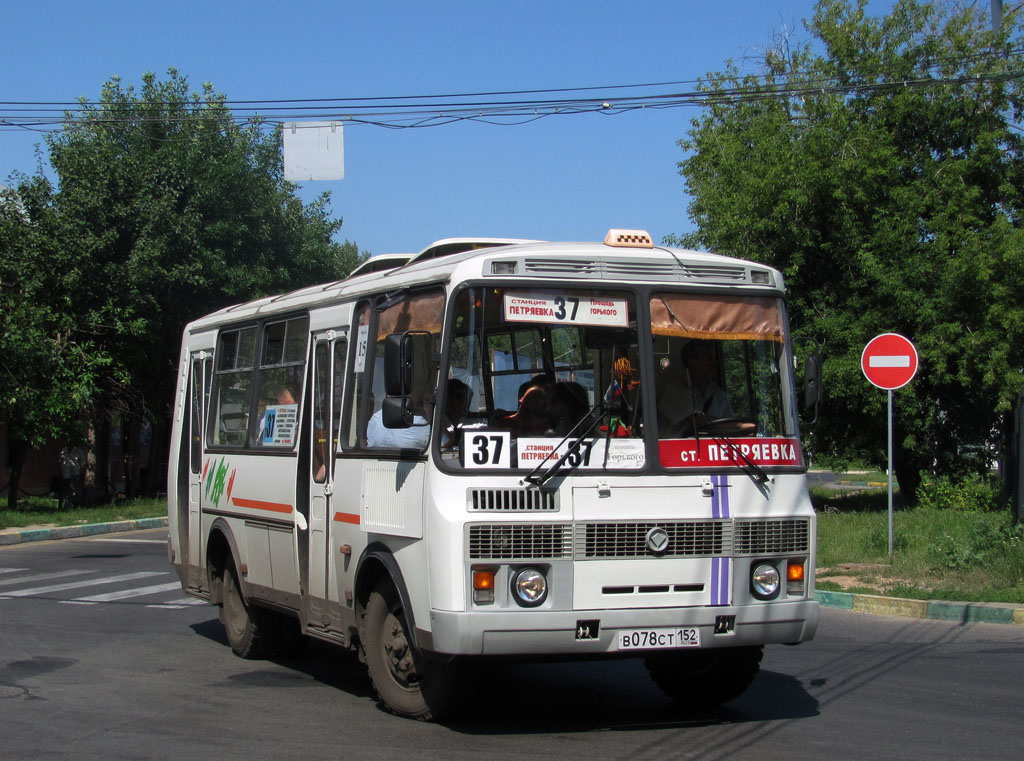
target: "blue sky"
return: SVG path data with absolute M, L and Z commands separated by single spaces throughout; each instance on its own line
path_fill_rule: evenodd
M 0 8 L 0 28 L 5 64 L 0 71 L 0 100 L 40 102 L 98 98 L 102 84 L 114 75 L 137 85 L 146 70 L 162 75 L 175 66 L 196 89 L 207 80 L 231 100 L 312 99 L 589 87 L 692 80 L 759 53 L 777 32 L 791 30 L 804 39 L 802 20 L 813 15 L 814 0 L 632 0 L 620 2 L 397 0 L 330 1 L 184 0 L 157 3 L 144 0 L 6 0 Z M 610 227 L 645 228 L 656 238 L 691 230 L 684 184 L 676 169 L 684 154 L 677 144 L 700 111 L 686 107 L 606 116 L 595 114 L 553 116 L 522 126 L 494 126 L 470 122 L 413 130 L 354 125 L 345 129 L 345 180 L 303 183 L 299 193 L 307 199 L 331 190 L 333 214 L 345 218 L 340 236 L 373 253 L 417 251 L 435 239 L 457 236 L 491 236 L 598 241 Z M 34 172 L 39 133 L 0 128 L 0 183 L 13 171 Z

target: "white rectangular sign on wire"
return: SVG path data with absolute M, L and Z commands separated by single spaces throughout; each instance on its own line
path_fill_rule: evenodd
M 328 122 L 293 122 L 285 123 L 283 129 L 284 179 L 290 182 L 299 182 L 312 180 L 344 180 L 344 159 L 343 126 L 339 120 Z

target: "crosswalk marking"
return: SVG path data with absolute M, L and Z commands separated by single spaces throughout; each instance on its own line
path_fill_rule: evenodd
M 182 588 L 179 582 L 172 582 L 170 583 L 160 584 L 82 597 L 76 598 L 72 600 L 61 602 L 86 603 L 92 604 L 102 602 L 107 602 L 125 599 L 174 590 Z
M 147 608 L 168 609 L 181 609 L 193 606 L 207 605 L 208 601 L 190 597 L 182 597 L 167 603 L 157 603 L 146 605 Z
M 35 574 L 31 576 L 12 578 L 0 579 L 0 585 L 13 585 L 21 583 L 35 583 L 35 582 L 91 573 L 91 571 L 85 570 L 67 570 L 69 571 L 54 572 L 39 574 Z M 26 569 L 11 569 L 14 570 L 28 570 Z
M 171 572 L 139 572 L 74 582 L 32 588 L 0 593 L 0 598 L 23 597 L 46 593 L 65 591 L 69 589 L 80 588 L 94 585 L 107 584 L 169 574 Z
M 107 576 L 97 576 L 95 569 L 78 569 L 30 573 L 30 569 L 22 567 L 0 567 L 0 599 L 25 598 L 93 586 L 106 585 L 167 575 L 172 572 L 141 572 Z M 113 602 L 151 595 L 158 595 L 175 591 L 180 594 L 167 601 L 147 604 L 143 607 L 167 610 L 177 610 L 209 604 L 207 600 L 181 594 L 180 581 L 157 583 L 104 593 L 93 594 L 66 600 L 54 600 L 62 604 L 93 605 Z M 135 543 L 166 543 L 159 540 L 110 539 L 106 541 L 121 541 Z M 32 585 L 29 589 L 12 589 L 17 585 Z M 61 583 L 42 584 L 41 582 L 54 582 L 60 579 L 70 579 Z M 92 576 L 88 579 L 82 578 L 71 581 L 70 577 Z

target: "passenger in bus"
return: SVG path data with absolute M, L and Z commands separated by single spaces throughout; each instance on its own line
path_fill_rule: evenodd
M 667 373 L 660 386 L 658 393 L 658 416 L 663 438 L 674 435 L 692 435 L 695 428 L 717 419 L 732 418 L 734 413 L 726 393 L 714 380 L 717 369 L 717 355 L 713 341 L 694 339 L 683 345 L 681 352 L 680 370 L 675 373 Z
M 367 423 L 367 445 L 372 448 L 424 449 L 429 441 L 430 427 L 425 411 L 425 390 L 420 386 L 414 386 L 410 399 L 414 413 L 413 425 L 406 428 L 386 428 L 383 423 L 383 407 L 375 412 Z
M 444 435 L 442 443 L 442 449 L 453 449 L 458 446 L 461 427 L 466 416 L 471 396 L 471 392 L 468 386 L 459 379 L 452 378 L 447 381 L 444 414 Z
M 551 400 L 554 385 L 550 376 L 542 375 L 534 378 L 520 386 L 519 407 L 515 413 L 497 412 L 491 421 L 491 427 L 502 430 L 508 430 L 515 436 L 543 435 L 551 424 Z
M 550 413 L 551 426 L 547 433 L 554 435 L 564 437 L 578 425 L 577 434 L 583 434 L 588 427 L 587 423 L 580 424 L 584 418 L 590 419 L 590 406 L 586 391 L 583 386 L 578 383 L 570 381 L 561 381 L 555 384 L 551 398 Z

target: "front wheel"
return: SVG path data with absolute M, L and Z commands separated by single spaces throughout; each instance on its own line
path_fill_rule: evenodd
M 645 663 L 648 671 L 657 686 L 668 696 L 680 704 L 689 708 L 696 708 L 728 702 L 743 693 L 758 673 L 763 654 L 763 646 L 746 646 L 741 647 L 662 652 L 646 656 Z
M 438 720 L 451 711 L 454 697 L 454 664 L 431 660 L 414 646 L 399 595 L 390 584 L 382 583 L 370 595 L 360 627 L 360 638 L 364 650 L 368 672 L 377 695 L 386 708 L 397 715 L 424 721 Z
M 267 611 L 249 606 L 243 598 L 234 566 L 229 562 L 224 571 L 222 601 L 220 619 L 226 630 L 227 638 L 232 649 L 238 656 L 248 659 L 260 659 L 270 655 L 274 645 L 274 624 L 271 614 Z

